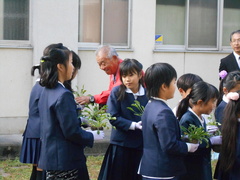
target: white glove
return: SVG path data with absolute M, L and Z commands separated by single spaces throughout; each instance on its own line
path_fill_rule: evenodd
M 87 131 L 87 132 L 91 132 L 93 134 L 94 140 L 100 140 L 104 138 L 104 132 L 103 131 L 99 131 L 95 130 L 96 131 L 88 130 Z
M 212 145 L 221 145 L 222 143 L 222 136 L 212 136 L 211 138 L 210 136 L 210 141 Z
M 135 129 L 139 129 L 142 130 L 142 121 L 140 121 L 135 124 Z
M 199 144 L 190 143 L 186 143 L 188 147 L 188 152 L 193 152 L 191 153 L 195 152 L 198 148 Z
M 89 127 L 89 120 L 88 119 L 84 117 L 79 117 L 81 118 L 81 122 L 84 127 Z
M 218 129 L 219 128 L 215 125 L 207 125 L 206 129 L 207 127 L 207 132 L 212 133 L 216 132 Z

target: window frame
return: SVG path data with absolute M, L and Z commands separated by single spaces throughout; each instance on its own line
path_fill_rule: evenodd
M 0 48 L 32 48 L 31 44 L 32 34 L 31 28 L 32 26 L 32 4 L 31 0 L 29 0 L 29 28 L 28 26 L 29 30 L 29 36 L 28 40 L 1 40 L 0 38 Z
M 208 48 L 194 47 L 189 47 L 189 41 L 188 43 L 189 35 L 189 4 L 190 0 L 186 0 L 186 2 L 185 9 L 186 7 L 185 14 L 185 22 L 184 45 L 166 45 L 162 44 L 160 45 L 156 43 L 155 42 L 155 47 L 154 51 L 161 51 L 180 52 L 200 52 L 198 51 L 205 52 L 215 52 L 219 51 L 228 52 L 232 50 L 231 46 L 222 46 L 222 40 L 223 22 L 223 18 L 224 4 L 224 0 L 218 0 L 217 3 L 217 28 L 216 35 L 217 37 L 216 48 Z
M 103 13 L 105 9 L 104 4 L 105 0 L 101 0 L 101 23 L 100 32 L 101 30 L 100 37 L 100 43 L 80 42 L 78 40 L 78 49 L 81 50 L 91 49 L 95 49 L 99 46 L 102 45 L 106 45 L 106 43 L 103 43 L 103 39 L 104 25 L 104 13 Z M 132 28 L 131 24 L 132 18 L 132 0 L 128 0 L 128 19 L 128 30 L 127 41 L 127 45 L 125 46 L 121 46 L 111 45 L 115 48 L 120 49 L 130 49 L 131 47 L 131 32 Z M 80 9 L 78 11 L 78 19 L 79 17 Z M 81 24 L 78 24 L 78 28 L 80 25 Z M 78 6 L 80 7 L 80 5 Z M 77 32 L 79 33 L 79 31 Z M 78 35 L 79 38 L 79 34 Z

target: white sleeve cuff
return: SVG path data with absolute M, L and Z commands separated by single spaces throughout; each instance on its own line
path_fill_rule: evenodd
M 188 148 L 188 152 L 189 152 L 191 148 L 191 144 L 190 143 L 186 143 Z
M 129 130 L 135 130 L 136 122 L 132 122 L 129 128 Z

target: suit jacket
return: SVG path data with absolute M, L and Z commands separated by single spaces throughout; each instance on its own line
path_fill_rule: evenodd
M 25 130 L 23 134 L 26 138 L 40 138 L 40 119 L 39 115 L 38 104 L 41 93 L 43 89 L 43 87 L 38 83 L 40 82 L 36 82 L 36 83 L 33 87 L 30 96 L 29 105 L 29 109 L 28 118 Z
M 211 145 L 209 140 L 209 146 L 207 149 L 207 145 L 204 141 L 201 145 L 200 143 L 198 150 L 193 153 L 189 153 L 184 159 L 185 164 L 187 168 L 187 174 L 182 176 L 178 179 L 183 180 L 212 180 L 211 163 Z M 202 127 L 202 125 L 198 118 L 191 111 L 187 111 L 182 117 L 180 121 L 180 125 L 185 127 L 188 128 L 190 124 L 192 124 L 198 127 Z M 204 128 L 206 131 L 206 125 L 204 122 Z
M 160 100 L 150 99 L 148 103 L 142 116 L 143 136 L 143 141 L 144 143 L 142 160 L 140 166 L 140 174 L 145 176 L 158 177 L 168 177 L 177 176 L 186 172 L 183 160 L 184 155 L 187 155 L 188 149 L 186 143 L 181 141 L 181 135 L 178 121 L 174 115 L 172 111 L 166 103 Z
M 41 124 L 41 139 L 42 143 L 41 152 L 39 163 L 39 167 L 45 170 L 65 170 L 78 169 L 82 167 L 86 166 L 86 159 L 83 151 L 85 146 L 93 147 L 93 137 L 92 133 L 82 130 L 79 125 L 79 121 L 77 117 L 76 106 L 72 92 L 71 92 L 58 83 L 56 87 L 52 89 L 44 88 L 40 97 L 39 104 L 39 108 Z
M 130 126 L 133 122 L 137 122 L 141 121 L 141 117 L 133 114 L 135 113 L 130 110 L 126 108 L 131 106 L 132 103 L 133 105 L 135 98 L 134 100 L 134 95 L 131 93 L 126 93 L 125 91 L 125 96 L 124 100 L 119 101 L 117 100 L 118 96 L 119 86 L 113 88 L 107 102 L 108 108 L 107 112 L 111 114 L 112 116 L 116 117 L 116 120 L 111 120 L 110 123 L 114 126 L 116 127 L 112 129 L 112 131 L 110 141 L 111 144 L 113 144 L 125 147 L 134 148 L 138 148 L 142 150 L 143 145 L 142 132 L 141 130 L 129 130 Z M 137 100 L 139 101 L 141 105 L 145 107 L 148 101 L 148 99 L 146 95 L 142 95 L 144 96 L 137 96 Z
M 228 73 L 234 71 L 238 70 L 239 71 L 240 69 L 237 62 L 235 57 L 233 53 L 230 54 L 224 58 L 222 59 L 221 59 L 219 68 L 219 72 L 221 72 L 223 70 L 227 71 Z

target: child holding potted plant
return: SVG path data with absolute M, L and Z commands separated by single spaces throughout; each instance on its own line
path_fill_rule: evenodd
M 195 152 L 186 156 L 184 161 L 187 169 L 187 173 L 178 179 L 185 180 L 212 180 L 211 163 L 211 145 L 217 144 L 221 142 L 221 136 L 214 136 L 209 139 L 205 135 L 202 130 L 206 131 L 206 124 L 205 120 L 202 115 L 205 114 L 210 114 L 216 105 L 216 101 L 218 96 L 218 90 L 214 86 L 207 83 L 203 81 L 201 81 L 194 84 L 191 91 L 189 95 L 181 101 L 177 110 L 177 116 L 180 121 L 180 125 L 187 129 L 194 126 L 197 127 L 201 127 L 200 131 L 198 131 L 200 140 L 205 140 L 199 146 L 198 150 Z
M 163 180 L 161 179 L 176 180 L 181 173 L 182 175 L 185 171 L 185 167 L 183 161 L 183 156 L 187 155 L 188 152 L 193 152 L 197 150 L 199 144 L 186 143 L 181 140 L 181 136 L 180 132 L 179 123 L 173 113 L 171 109 L 167 104 L 167 100 L 173 98 L 175 90 L 175 84 L 177 76 L 175 69 L 170 65 L 166 63 L 156 63 L 151 66 L 146 70 L 145 77 L 145 83 L 147 91 L 148 96 L 150 99 L 148 103 L 145 108 L 144 112 L 142 116 L 143 136 L 144 147 L 143 148 L 143 154 L 139 169 L 139 172 L 142 176 L 142 180 Z
M 116 120 L 110 120 L 110 123 L 115 126 L 112 130 L 110 141 L 110 144 L 104 158 L 103 162 L 98 179 L 101 180 L 111 180 L 115 179 L 124 180 L 128 179 L 135 180 L 141 180 L 141 176 L 137 174 L 137 170 L 139 165 L 142 154 L 143 140 L 142 136 L 142 132 L 141 117 L 134 114 L 134 112 L 128 109 L 135 100 L 139 101 L 141 106 L 146 106 L 148 99 L 145 93 L 145 90 L 143 86 L 143 79 L 142 64 L 134 59 L 125 59 L 120 65 L 120 76 L 122 83 L 122 85 L 113 88 L 107 102 L 108 107 L 107 112 L 111 114 L 111 116 L 116 117 Z

